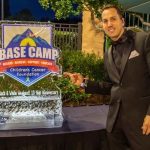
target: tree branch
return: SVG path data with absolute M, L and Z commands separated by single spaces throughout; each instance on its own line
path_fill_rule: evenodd
M 138 18 L 139 18 L 139 19 L 142 23 L 143 25 L 150 26 L 150 23 L 149 22 L 145 22 L 143 18 L 139 15 L 135 14 L 132 15 L 136 17 Z

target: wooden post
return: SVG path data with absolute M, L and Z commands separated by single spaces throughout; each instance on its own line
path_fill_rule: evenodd
M 78 50 L 81 50 L 82 48 L 82 23 L 78 23 L 78 40 L 77 41 L 78 45 L 77 46 Z
M 96 29 L 96 28 L 92 23 L 91 16 L 91 12 L 86 10 L 84 12 L 83 10 L 82 25 L 82 51 L 86 53 L 93 53 L 97 55 L 99 57 L 103 58 L 103 54 L 104 50 L 103 51 L 104 39 L 104 33 L 101 31 Z M 99 20 L 95 18 L 94 20 L 95 24 L 96 25 L 100 25 L 100 20 Z

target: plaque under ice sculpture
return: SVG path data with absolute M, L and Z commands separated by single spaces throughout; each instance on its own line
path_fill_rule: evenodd
M 0 89 L 0 130 L 11 129 L 34 128 L 48 128 L 61 127 L 63 122 L 62 107 L 61 94 L 61 90 L 57 87 L 53 81 L 54 76 L 61 75 L 61 68 L 58 64 L 59 53 L 60 53 L 58 49 L 53 48 L 52 43 L 52 26 L 48 25 L 38 25 L 16 24 L 2 24 L 2 47 L 0 50 Z

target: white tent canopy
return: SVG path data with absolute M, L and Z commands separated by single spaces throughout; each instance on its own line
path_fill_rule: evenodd
M 121 3 L 119 4 L 122 4 L 124 8 L 128 11 L 135 12 L 143 13 L 150 14 L 150 0 L 117 0 Z

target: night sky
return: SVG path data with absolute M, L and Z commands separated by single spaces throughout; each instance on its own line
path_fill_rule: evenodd
M 54 18 L 54 14 L 52 10 L 47 10 L 47 11 L 42 8 L 38 2 L 38 0 L 9 0 L 10 6 L 10 12 L 12 15 L 15 14 L 23 9 L 27 8 L 32 12 L 33 16 L 37 19 L 39 19 L 43 17 L 47 17 L 52 19 Z

